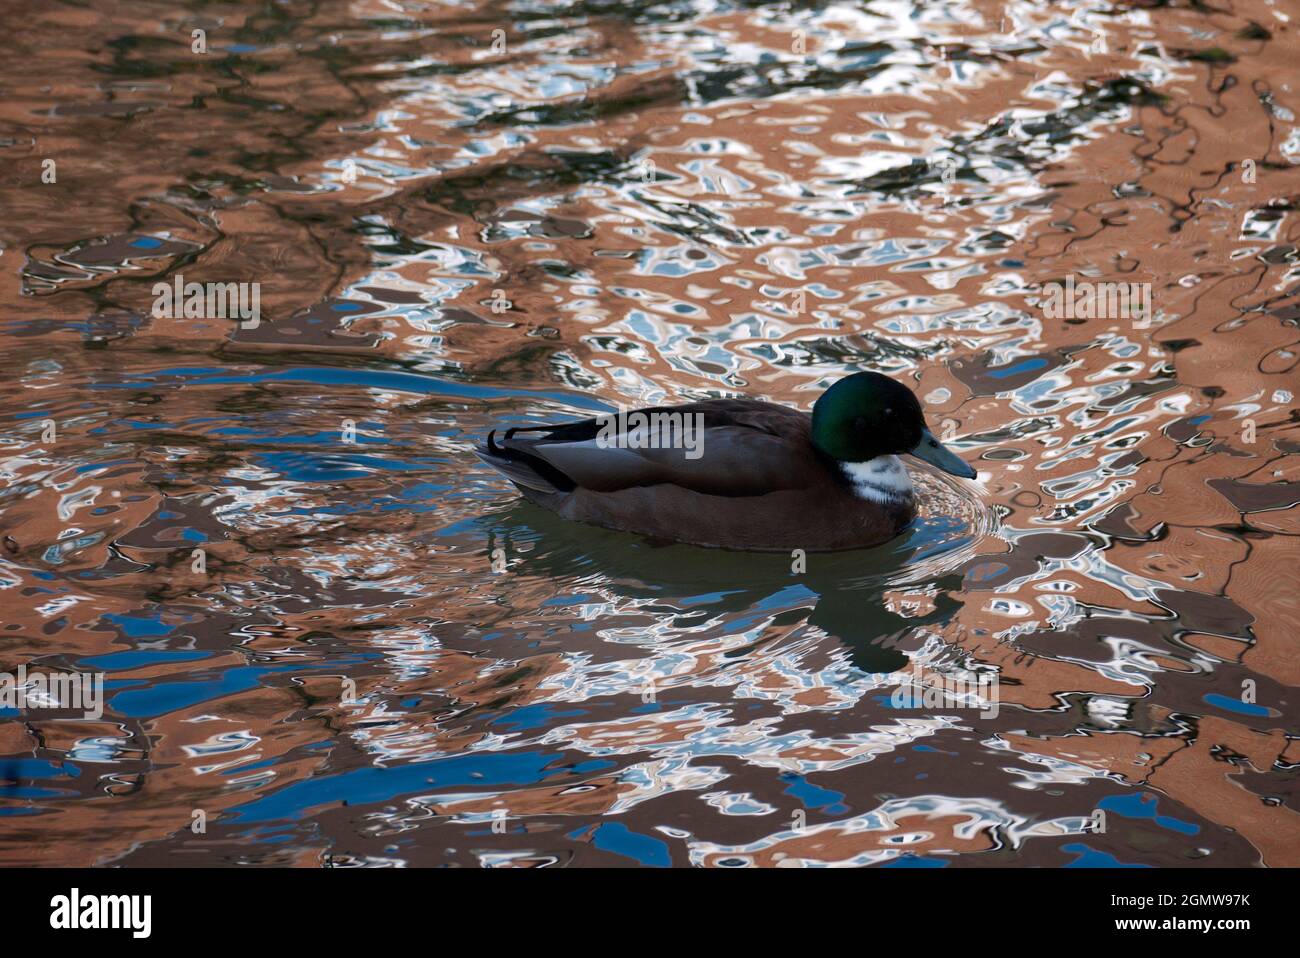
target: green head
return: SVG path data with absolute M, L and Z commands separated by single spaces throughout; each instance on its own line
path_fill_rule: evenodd
M 942 445 L 927 428 L 920 403 L 908 387 L 879 373 L 859 372 L 835 382 L 815 403 L 812 415 L 812 442 L 823 453 L 842 462 L 864 462 L 880 456 L 907 453 L 928 462 L 949 473 L 964 478 L 975 478 L 976 472 L 954 453 Z

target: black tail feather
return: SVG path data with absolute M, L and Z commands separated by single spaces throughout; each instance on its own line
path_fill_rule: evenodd
M 547 461 L 523 448 L 502 444 L 508 443 L 516 432 L 553 429 L 552 425 L 532 427 L 517 427 L 508 429 L 501 444 L 495 440 L 495 429 L 489 432 L 486 444 L 475 449 L 477 455 L 520 487 L 546 493 L 569 492 L 576 488 L 576 483 L 567 475 Z

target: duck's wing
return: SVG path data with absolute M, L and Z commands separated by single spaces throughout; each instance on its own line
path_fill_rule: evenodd
M 569 492 L 579 488 L 602 492 L 667 483 L 703 494 L 727 496 L 754 496 L 785 489 L 804 488 L 825 478 L 810 441 L 810 419 L 806 414 L 777 405 L 749 400 L 713 400 L 683 405 L 636 410 L 623 417 L 604 416 L 576 422 L 511 429 L 498 441 L 494 431 L 476 451 L 480 457 L 519 485 L 544 493 Z M 639 421 L 653 422 L 655 413 L 678 416 L 672 421 L 679 441 L 671 448 L 630 448 L 647 435 L 646 430 L 634 428 Z

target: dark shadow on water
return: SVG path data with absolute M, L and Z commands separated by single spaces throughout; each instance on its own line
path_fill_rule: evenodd
M 909 659 L 895 645 L 918 626 L 943 624 L 962 604 L 952 596 L 960 590 L 962 575 L 954 567 L 964 564 L 971 535 L 960 523 L 947 517 L 918 520 L 900 537 L 875 549 L 805 555 L 802 570 L 796 572 L 796 557 L 786 554 L 744 553 L 653 541 L 563 519 L 528 503 L 518 503 L 502 512 L 482 517 L 477 523 L 487 535 L 489 555 L 502 548 L 511 574 L 550 578 L 579 594 L 594 587 L 632 599 L 661 601 L 653 609 L 667 615 L 690 616 L 693 625 L 705 618 L 725 620 L 743 630 L 768 617 L 778 624 L 794 624 L 802 618 L 845 645 L 855 666 L 869 673 L 893 672 L 907 665 Z M 922 581 L 936 589 L 933 611 L 922 617 L 904 617 L 888 609 L 884 593 Z

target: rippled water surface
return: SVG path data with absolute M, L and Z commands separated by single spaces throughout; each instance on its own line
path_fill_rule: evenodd
M 11 53 L 0 65 L 0 670 L 105 673 L 107 709 L 95 722 L 44 709 L 0 709 L 0 861 L 7 864 L 1183 866 L 1300 865 L 1296 783 L 1300 613 L 1297 577 L 1300 128 L 1296 5 L 1282 0 L 1143 2 L 424 2 L 131 3 L 59 0 L 5 16 Z M 936 428 L 981 474 L 975 484 L 922 473 L 923 514 L 904 537 L 878 550 L 792 559 L 672 546 L 565 522 L 528 504 L 470 452 L 491 425 L 571 417 L 627 405 L 744 394 L 808 408 L 827 383 L 872 368 L 912 385 Z M 1046 318 L 1042 286 L 1066 278 L 1151 284 L 1151 318 Z M 263 321 L 154 315 L 154 283 L 259 282 Z M 996 681 L 998 705 L 959 696 L 910 707 L 895 693 L 921 675 Z

